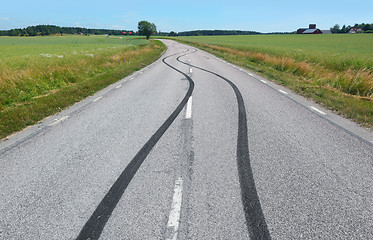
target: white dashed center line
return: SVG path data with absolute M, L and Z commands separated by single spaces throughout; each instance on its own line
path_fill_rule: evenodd
M 192 97 L 191 95 L 187 103 L 186 114 L 185 118 L 188 119 L 190 119 L 192 115 Z
M 168 236 L 167 240 L 176 240 L 178 235 L 178 231 L 180 219 L 181 206 L 182 202 L 182 196 L 183 182 L 182 178 L 178 178 L 175 183 L 173 199 L 169 218 L 167 225 L 168 230 L 171 234 Z
M 118 89 L 122 87 L 122 85 L 119 85 L 115 88 Z

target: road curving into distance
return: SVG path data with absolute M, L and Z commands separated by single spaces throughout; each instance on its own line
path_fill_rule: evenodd
M 64 111 L 0 143 L 0 239 L 315 239 L 373 239 L 373 214 L 373 163 L 373 134 L 366 130 L 292 93 L 288 90 L 250 72 L 236 67 L 205 52 L 173 41 L 162 40 L 169 47 L 162 58 L 154 63 Z

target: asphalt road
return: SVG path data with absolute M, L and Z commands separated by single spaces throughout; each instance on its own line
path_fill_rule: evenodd
M 220 239 L 373 239 L 373 134 L 366 130 L 279 86 L 248 71 L 240 69 L 198 49 L 163 39 L 168 49 L 158 61 L 79 103 L 0 143 L 0 239 Z

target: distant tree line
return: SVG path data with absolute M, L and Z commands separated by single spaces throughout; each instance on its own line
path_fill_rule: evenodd
M 222 35 L 257 35 L 262 34 L 262 33 L 254 31 L 250 31 L 232 30 L 194 30 L 196 31 L 192 31 L 180 32 L 176 35 L 181 36 L 203 36 Z M 176 33 L 172 32 L 169 34 L 173 33 L 174 34 Z
M 366 33 L 373 33 L 373 24 L 367 24 L 363 23 L 361 24 L 356 24 L 352 26 L 348 25 L 349 26 L 343 25 L 341 29 L 340 25 L 336 24 L 329 30 L 333 33 L 348 33 L 351 29 L 352 28 L 360 28 Z
M 278 32 L 264 33 L 253 31 L 230 30 L 193 30 L 195 31 L 190 31 L 175 33 L 177 32 L 172 31 L 168 33 L 166 32 L 159 32 L 160 37 L 161 36 L 203 36 L 222 35 L 267 35 L 290 34 L 294 34 L 297 32 Z
M 174 32 L 175 31 L 167 32 L 162 32 L 160 31 L 156 33 L 158 36 L 178 36 L 178 33 Z
M 114 35 L 126 35 L 134 32 L 133 31 L 123 30 L 98 29 L 90 29 L 79 27 L 61 27 L 53 25 L 38 25 L 36 26 L 32 26 L 25 28 L 14 29 L 8 30 L 0 30 L 0 36 L 36 36 L 40 35 L 42 36 L 54 34 L 75 34 L 96 35 L 101 35 L 105 34 Z
M 263 33 L 263 35 L 279 35 L 292 34 L 296 34 L 296 31 L 292 31 L 294 32 L 277 32 Z

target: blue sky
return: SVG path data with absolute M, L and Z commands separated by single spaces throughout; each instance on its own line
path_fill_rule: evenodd
M 61 26 L 80 26 L 88 28 L 100 28 L 137 30 L 137 23 L 143 19 L 154 23 L 160 31 L 184 31 L 202 29 L 212 29 L 249 30 L 264 32 L 293 31 L 300 27 L 307 27 L 309 23 L 316 23 L 319 29 L 328 29 L 337 23 L 341 25 L 352 25 L 356 23 L 373 23 L 373 0 L 353 1 L 354 2 L 344 0 L 338 1 L 316 0 L 312 1 L 290 0 L 275 1 L 271 0 L 259 1 L 217 0 L 213 1 L 193 0 L 184 1 L 170 0 L 134 0 L 130 1 L 124 0 L 64 0 L 60 1 L 42 0 L 15 0 L 11 1 L 2 1 L 0 9 L 0 30 L 15 28 L 21 28 L 33 25 L 44 24 L 51 24 Z

